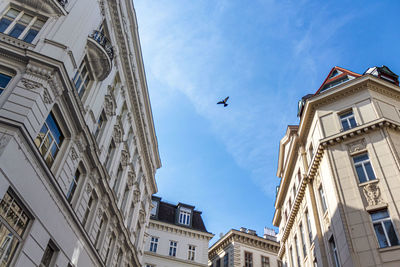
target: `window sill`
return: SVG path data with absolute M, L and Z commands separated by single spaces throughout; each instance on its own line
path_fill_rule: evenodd
M 363 187 L 369 184 L 371 184 L 378 183 L 379 181 L 379 180 L 377 177 L 376 179 L 367 181 L 362 183 L 359 183 L 359 187 Z
M 400 245 L 395 245 L 397 246 L 393 246 L 382 248 L 378 248 L 378 251 L 381 252 L 385 252 L 395 250 L 400 250 Z
M 2 41 L 12 45 L 15 46 L 25 49 L 28 48 L 33 48 L 36 46 L 31 43 L 28 43 L 24 41 L 13 37 L 3 33 L 0 33 L 0 41 Z

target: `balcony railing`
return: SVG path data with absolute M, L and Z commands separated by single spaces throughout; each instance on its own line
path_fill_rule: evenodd
M 113 48 L 111 43 L 108 39 L 102 32 L 95 30 L 90 37 L 92 38 L 105 49 L 106 52 L 110 59 L 111 61 L 113 58 L 114 53 Z
M 68 4 L 68 0 L 57 0 L 60 5 L 64 8 L 66 8 L 64 7 Z

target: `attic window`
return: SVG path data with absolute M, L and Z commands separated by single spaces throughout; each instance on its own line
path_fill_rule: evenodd
M 179 223 L 185 225 L 189 225 L 190 223 L 191 211 L 192 213 L 191 209 L 186 208 L 182 207 L 179 210 Z
M 156 216 L 157 212 L 158 205 L 158 201 L 154 200 L 152 200 L 153 209 L 152 207 L 150 214 L 152 216 Z
M 346 76 L 342 78 L 327 84 L 322 88 L 321 92 L 334 87 L 348 81 L 349 80 L 348 76 Z
M 334 77 L 340 74 L 339 73 L 337 70 L 334 70 L 331 75 L 330 78 Z

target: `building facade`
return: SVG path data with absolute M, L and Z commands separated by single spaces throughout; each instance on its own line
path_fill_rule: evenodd
M 386 67 L 382 66 L 369 69 L 362 75 L 335 66 L 316 93 L 303 97 L 299 104 L 300 125 L 288 126 L 286 134 L 280 143 L 277 175 L 282 179 L 277 194 L 273 224 L 279 227 L 279 238 L 281 245 L 279 256 L 284 262 L 285 266 L 331 266 L 338 267 L 363 266 L 400 266 L 400 212 L 400 90 L 397 76 Z
M 254 230 L 247 229 L 242 227 L 240 231 L 233 229 L 223 236 L 214 244 L 210 247 L 208 255 L 209 260 L 208 262 L 208 266 L 213 267 L 282 267 L 282 262 L 278 259 L 279 244 L 276 240 L 276 236 L 270 232 L 265 232 L 263 237 L 258 236 Z
M 66 0 L 5 0 L 0 3 L 0 266 L 142 266 L 144 231 L 149 220 L 151 207 L 151 195 L 157 191 L 155 172 L 161 166 L 141 53 L 133 2 L 129 0 L 114 1 Z
M 201 216 L 201 212 L 196 210 L 194 206 L 188 205 L 180 202 L 176 205 L 161 201 L 161 198 L 153 196 L 152 203 L 153 208 L 152 210 L 148 229 L 146 229 L 144 260 L 144 267 L 174 267 L 178 266 L 185 267 L 192 267 L 207 266 L 209 241 L 214 235 L 207 231 Z

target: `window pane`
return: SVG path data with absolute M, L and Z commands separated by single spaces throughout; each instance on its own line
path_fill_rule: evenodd
M 63 136 L 60 130 L 60 129 L 55 121 L 53 116 L 51 112 L 50 114 L 46 120 L 46 124 L 47 123 L 49 128 L 50 128 L 51 133 L 58 145 L 60 145 L 63 139 Z
M 44 21 L 37 19 L 33 25 L 33 27 L 38 28 L 36 29 L 41 29 L 43 26 L 45 22 L 46 21 Z
M 347 130 L 351 128 L 350 127 L 347 121 L 348 120 L 342 120 L 342 124 L 343 130 Z
M 38 33 L 38 31 L 33 29 L 30 29 L 27 34 L 23 40 L 28 43 L 31 43 Z
M 24 25 L 20 24 L 17 23 L 14 27 L 9 34 L 9 35 L 13 37 L 18 38 L 23 31 L 24 31 L 25 27 Z
M 6 17 L 7 16 L 13 19 L 17 17 L 20 12 L 21 11 L 19 11 L 15 9 L 11 9 L 6 13 Z
M 361 183 L 365 182 L 367 181 L 366 176 L 364 172 L 364 168 L 363 170 L 362 165 L 357 165 L 356 168 L 357 175 L 360 182 Z
M 18 22 L 26 24 L 30 24 L 29 23 L 32 19 L 33 17 L 29 15 L 25 14 L 20 18 L 20 20 Z
M 355 157 L 353 157 L 354 163 L 356 163 L 366 160 L 370 159 L 369 158 L 367 154 L 363 154 Z
M 375 231 L 379 244 L 380 247 L 383 248 L 388 246 L 388 243 L 385 236 L 383 228 L 381 223 L 375 223 L 374 226 Z
M 4 18 L 3 17 L 0 21 L 0 32 L 3 33 L 11 23 L 11 20 Z
M 384 223 L 386 230 L 388 236 L 392 247 L 399 244 L 399 242 L 396 234 L 392 223 L 390 220 L 388 220 L 384 222 Z
M 6 88 L 6 87 L 10 81 L 12 77 L 4 74 L 2 73 L 0 73 L 0 88 Z
M 375 175 L 374 173 L 370 162 L 368 162 L 364 164 L 364 166 L 367 172 L 368 178 L 369 180 L 373 180 L 376 179 Z
M 354 117 L 350 117 L 349 119 L 351 127 L 352 128 L 357 126 L 357 124 Z
M 11 262 L 12 256 L 16 249 L 18 245 L 18 240 L 4 225 L 0 223 L 0 266 L 6 266 Z
M 371 217 L 373 221 L 380 220 L 380 219 L 389 218 L 389 214 L 388 214 L 387 210 L 380 210 L 382 211 L 378 211 L 371 213 Z

